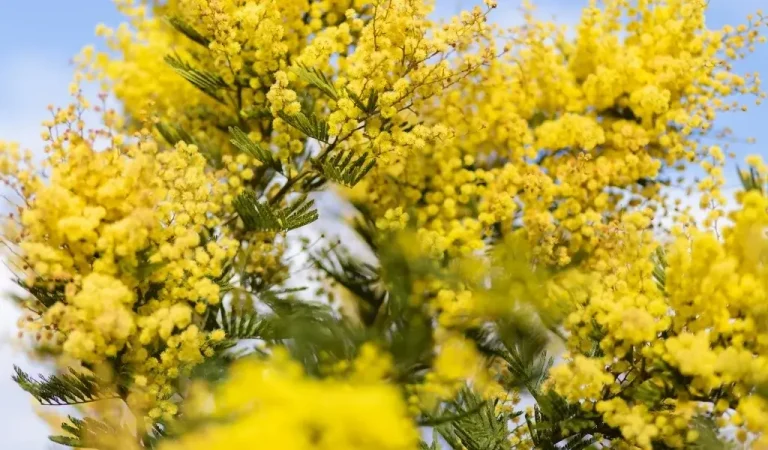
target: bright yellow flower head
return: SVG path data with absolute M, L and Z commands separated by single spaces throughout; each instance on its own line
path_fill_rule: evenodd
M 304 375 L 301 366 L 290 360 L 280 351 L 267 361 L 245 360 L 233 367 L 230 379 L 213 394 L 211 415 L 221 419 L 235 419 L 188 435 L 176 442 L 170 442 L 160 448 L 164 450 L 183 449 L 227 450 L 237 448 L 303 450 L 354 450 L 362 448 L 377 450 L 415 450 L 418 446 L 418 432 L 408 414 L 405 402 L 396 388 L 372 377 L 343 380 L 315 380 Z

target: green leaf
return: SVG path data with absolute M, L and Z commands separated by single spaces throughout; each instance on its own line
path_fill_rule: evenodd
M 294 71 L 299 77 L 310 85 L 318 89 L 333 100 L 339 100 L 339 95 L 333 84 L 322 72 L 315 68 L 310 68 L 300 64 Z
M 79 419 L 68 415 L 69 422 L 62 423 L 62 429 L 71 435 L 70 436 L 58 435 L 48 437 L 51 441 L 63 445 L 76 448 L 95 448 L 107 450 L 118 450 L 122 443 L 120 439 L 130 434 L 126 427 L 117 428 L 107 423 L 89 418 Z
M 262 106 L 254 105 L 245 108 L 240 112 L 240 116 L 244 119 L 248 120 L 253 119 L 264 119 L 268 118 L 271 120 L 273 116 L 270 110 Z
M 225 379 L 227 377 L 229 367 L 245 352 L 231 351 L 235 344 L 230 342 L 225 341 L 226 345 L 218 345 L 214 348 L 216 352 L 213 356 L 205 358 L 203 362 L 194 366 L 189 375 L 190 379 L 203 380 L 209 383 L 215 383 Z
M 364 99 L 360 96 L 351 91 L 347 90 L 347 93 L 350 99 L 352 99 L 356 106 L 361 110 L 370 115 L 371 114 L 375 113 L 379 96 L 377 91 L 373 90 L 370 91 L 367 99 Z
M 646 404 L 650 407 L 656 406 L 663 398 L 663 389 L 656 385 L 655 381 L 652 378 L 644 381 L 631 390 L 632 397 Z
M 179 127 L 175 125 L 169 125 L 163 122 L 159 122 L 155 125 L 157 130 L 169 145 L 174 146 L 180 142 L 192 142 L 192 137 L 188 133 Z
M 157 130 L 170 146 L 174 146 L 180 142 L 183 142 L 191 145 L 195 145 L 213 167 L 221 167 L 222 161 L 220 152 L 214 150 L 191 135 L 182 128 L 177 125 L 170 125 L 159 121 L 156 125 Z
M 440 446 L 439 441 L 437 438 L 437 433 L 435 432 L 432 439 L 431 444 L 428 444 L 428 443 L 424 441 L 420 441 L 420 445 L 419 450 L 441 450 Z
M 564 450 L 585 450 L 591 448 L 592 444 L 596 443 L 597 439 L 593 437 L 589 436 L 584 436 L 578 435 L 569 439 L 564 446 L 560 447 Z
M 546 121 L 548 120 L 547 116 L 544 112 L 540 111 L 536 111 L 533 115 L 528 121 L 529 127 L 532 128 L 536 128 Z
M 282 346 L 289 351 L 295 360 L 300 361 L 308 373 L 317 376 L 324 372 L 322 368 L 339 361 L 348 361 L 354 358 L 360 345 L 368 340 L 364 330 L 345 321 L 339 314 L 326 304 L 315 302 L 301 301 L 295 298 L 279 296 L 275 293 L 270 292 L 260 298 L 274 313 L 262 317 L 268 322 L 264 329 L 263 338 L 269 343 Z
M 476 343 L 478 350 L 488 356 L 500 358 L 506 362 L 509 375 L 504 378 L 505 386 L 509 389 L 526 389 L 535 396 L 546 377 L 547 372 L 553 363 L 553 359 L 547 355 L 546 349 L 549 339 L 546 329 L 532 317 L 523 313 L 519 313 L 480 328 L 469 329 L 465 332 L 468 337 Z
M 306 115 L 303 111 L 293 115 L 289 115 L 281 111 L 278 113 L 278 117 L 307 136 L 324 143 L 329 143 L 329 128 L 328 124 L 311 113 L 306 113 L 310 115 Z
M 225 331 L 227 338 L 236 340 L 245 339 L 257 339 L 262 337 L 263 332 L 266 328 L 268 322 L 260 317 L 256 312 L 239 312 L 231 310 L 228 318 L 225 309 L 221 307 L 221 317 L 219 322 L 221 329 Z
M 228 88 L 226 82 L 218 75 L 196 69 L 189 64 L 185 62 L 177 55 L 165 55 L 165 62 L 180 75 L 200 90 L 214 99 L 222 103 L 226 103 L 220 91 Z
M 29 287 L 22 279 L 14 279 L 14 283 L 28 292 L 45 307 L 48 308 L 52 306 L 56 303 L 65 299 L 65 284 L 60 282 L 54 284 L 53 288 L 44 282 L 39 282 Z
M 464 389 L 454 401 L 449 403 L 446 413 L 455 412 L 450 421 L 436 426 L 437 432 L 455 449 L 480 450 L 504 450 L 512 448 L 508 438 L 510 434 L 508 423 L 517 414 L 496 413 L 495 408 L 496 402 L 484 400 L 469 389 Z
M 327 158 L 320 163 L 321 169 L 326 178 L 337 183 L 350 187 L 355 186 L 376 164 L 376 160 L 368 157 L 368 152 L 359 157 L 355 158 L 352 151 L 339 151 L 334 156 Z
M 234 207 L 247 229 L 251 231 L 289 231 L 306 225 L 318 219 L 318 213 L 316 209 L 312 209 L 315 200 L 308 200 L 306 193 L 287 207 L 280 209 L 276 209 L 267 202 L 258 202 L 258 196 L 252 191 L 245 191 L 236 198 L 233 203 Z
M 271 152 L 249 138 L 247 134 L 237 127 L 230 127 L 229 131 L 232 137 L 230 142 L 243 152 L 255 158 L 265 165 L 274 169 L 279 172 L 282 172 L 282 168 L 279 160 L 276 159 Z
M 734 450 L 740 447 L 733 442 L 724 440 L 719 434 L 717 425 L 713 419 L 703 416 L 695 416 L 691 422 L 693 429 L 698 432 L 698 436 L 695 442 L 691 444 L 690 448 L 700 450 Z
M 116 392 L 102 384 L 96 377 L 70 369 L 68 374 L 48 376 L 41 375 L 38 380 L 33 378 L 18 367 L 14 366 L 15 374 L 11 377 L 21 388 L 28 392 L 43 405 L 69 405 L 87 403 L 107 399 L 119 398 Z
M 754 167 L 750 167 L 749 170 L 743 170 L 737 166 L 737 170 L 740 180 L 745 191 L 750 191 L 755 190 L 764 194 L 768 191 L 766 188 L 766 180 L 762 180 L 758 171 Z
M 364 324 L 372 325 L 378 314 L 387 296 L 387 291 L 380 286 L 380 278 L 377 267 L 357 260 L 341 247 L 334 245 L 309 255 L 310 261 L 323 273 L 355 295 L 360 302 L 358 306 L 360 316 Z
M 175 16 L 171 16 L 166 18 L 166 22 L 170 24 L 171 26 L 191 40 L 207 48 L 209 47 L 211 41 L 207 38 L 201 34 L 193 27 L 184 21 L 180 18 Z
M 665 251 L 663 247 L 659 246 L 654 253 L 652 259 L 654 264 L 653 275 L 654 279 L 661 290 L 665 289 L 666 281 L 666 270 L 667 264 Z

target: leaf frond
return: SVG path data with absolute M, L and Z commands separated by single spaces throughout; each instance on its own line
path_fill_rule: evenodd
M 743 187 L 745 191 L 752 191 L 754 190 L 764 194 L 768 193 L 768 185 L 766 185 L 766 180 L 762 178 L 759 172 L 753 167 L 751 167 L 747 170 L 737 167 L 737 172 Z
M 15 284 L 28 292 L 33 297 L 41 303 L 44 307 L 48 308 L 52 306 L 56 303 L 64 300 L 65 296 L 65 285 L 62 283 L 56 283 L 52 289 L 42 283 L 38 283 L 28 286 L 22 279 L 14 279 Z
M 164 59 L 167 64 L 177 73 L 191 83 L 201 91 L 221 103 L 225 103 L 225 100 L 220 91 L 229 87 L 220 76 L 194 68 L 188 63 L 184 61 L 177 55 L 166 55 Z
M 653 264 L 654 262 L 653 276 L 659 288 L 663 290 L 666 284 L 666 270 L 667 264 L 665 251 L 662 247 L 658 247 L 653 255 Z
M 455 449 L 480 450 L 506 450 L 511 449 L 508 439 L 509 434 L 508 423 L 517 414 L 497 413 L 494 401 L 485 400 L 466 387 L 454 401 L 449 403 L 447 411 L 443 413 L 449 419 L 444 423 L 437 425 L 436 429 L 449 445 Z
M 335 87 L 328 77 L 319 70 L 315 68 L 311 68 L 303 65 L 300 65 L 294 69 L 296 74 L 303 80 L 312 86 L 318 89 L 330 98 L 336 101 L 339 99 L 339 95 Z
M 63 431 L 67 432 L 70 436 L 62 435 L 49 436 L 49 439 L 53 442 L 63 445 L 75 448 L 96 448 L 108 450 L 118 450 L 120 443 L 120 437 L 128 435 L 128 429 L 124 427 L 118 428 L 104 422 L 89 418 L 79 419 L 68 415 L 68 422 L 63 423 L 61 427 Z
M 320 142 L 329 143 L 330 136 L 329 135 L 329 124 L 311 113 L 300 112 L 293 115 L 289 115 L 281 111 L 278 113 L 278 117 L 307 136 Z
M 273 153 L 259 144 L 251 140 L 246 133 L 237 127 L 230 127 L 229 131 L 232 138 L 230 142 L 241 151 L 253 157 L 266 166 L 270 167 L 279 172 L 282 172 L 280 161 L 273 157 Z
M 312 209 L 314 205 L 314 200 L 309 200 L 305 194 L 286 207 L 281 209 L 274 207 L 267 202 L 260 202 L 256 194 L 252 191 L 245 191 L 233 201 L 234 208 L 249 231 L 289 231 L 304 226 L 317 220 L 319 216 L 316 209 Z
M 260 317 L 255 311 L 248 311 L 240 312 L 233 310 L 230 311 L 228 317 L 223 307 L 221 308 L 221 316 L 219 320 L 219 324 L 221 328 L 225 332 L 228 339 L 240 340 L 243 339 L 257 339 L 263 337 L 263 332 L 266 328 L 268 322 Z
M 334 155 L 322 161 L 320 165 L 323 175 L 330 180 L 348 187 L 353 187 L 360 182 L 365 175 L 376 165 L 376 159 L 370 158 L 368 152 L 354 159 L 353 151 L 339 151 Z
M 93 375 L 78 372 L 71 368 L 67 374 L 47 376 L 42 375 L 37 379 L 33 378 L 18 367 L 14 366 L 14 374 L 12 378 L 20 387 L 29 393 L 43 405 L 69 405 L 86 403 L 108 399 L 119 398 L 116 392 L 106 387 Z
M 172 146 L 176 146 L 180 141 L 190 145 L 195 145 L 213 167 L 221 167 L 221 155 L 219 151 L 213 149 L 194 137 L 178 125 L 171 125 L 163 122 L 159 122 L 154 126 L 167 143 Z
M 207 48 L 209 47 L 211 41 L 200 33 L 192 26 L 180 18 L 175 16 L 165 17 L 168 24 L 191 40 Z
M 363 322 L 367 325 L 372 325 L 376 318 L 387 296 L 387 291 L 382 287 L 378 268 L 355 259 L 344 249 L 336 245 L 311 253 L 309 257 L 314 266 L 335 282 L 341 285 L 357 297 L 361 301 L 358 305 L 358 312 Z
M 367 99 L 360 96 L 351 91 L 347 90 L 348 95 L 359 109 L 363 111 L 369 115 L 375 113 L 377 106 L 379 95 L 376 90 L 371 90 L 368 95 Z

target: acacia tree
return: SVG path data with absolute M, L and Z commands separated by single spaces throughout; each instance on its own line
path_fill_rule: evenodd
M 704 22 L 706 3 L 700 0 L 609 0 L 586 7 L 574 36 L 523 7 L 524 24 L 507 30 L 493 24 L 494 0 L 439 23 L 430 19 L 431 2 L 422 0 L 171 0 L 155 3 L 119 0 L 128 23 L 115 30 L 97 27 L 110 51 L 87 47 L 79 56 L 71 106 L 55 110 L 44 126 L 45 158 L 40 166 L 11 146 L 3 146 L 2 174 L 18 200 L 5 234 L 10 261 L 28 295 L 17 300 L 28 312 L 21 329 L 35 337 L 32 350 L 54 355 L 61 369 L 51 377 L 33 377 L 16 367 L 15 381 L 44 404 L 84 405 L 85 419 L 69 417 L 55 443 L 96 448 L 345 448 L 394 449 L 451 447 L 456 449 L 557 448 L 722 448 L 742 441 L 757 449 L 768 445 L 768 404 L 763 397 L 768 339 L 765 303 L 768 294 L 766 164 L 750 157 L 736 211 L 723 226 L 725 151 L 700 140 L 716 134 L 717 113 L 745 107 L 731 102 L 733 95 L 763 97 L 758 76 L 738 73 L 730 66 L 760 42 L 761 14 L 742 25 L 711 31 Z M 312 193 L 333 190 L 332 202 L 347 203 L 356 211 L 347 225 L 359 238 L 357 243 L 323 238 L 313 244 L 296 236 L 319 217 Z M 695 186 L 707 217 L 698 225 L 685 210 L 669 230 L 653 231 L 671 209 L 664 187 L 682 185 L 673 172 L 700 165 L 708 175 Z M 93 107 L 79 89 L 87 81 L 101 81 L 105 96 Z M 554 368 L 545 351 L 552 341 L 563 341 L 568 351 Z M 101 115 L 101 125 L 90 130 L 83 121 L 88 110 Z M 420 443 L 419 427 L 432 427 L 439 439 Z M 120 100 L 120 112 L 106 107 L 106 94 Z M 293 246 L 307 264 L 303 269 L 287 251 Z

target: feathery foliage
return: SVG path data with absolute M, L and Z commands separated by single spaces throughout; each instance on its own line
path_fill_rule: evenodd
M 348 290 L 359 299 L 358 311 L 364 323 L 370 325 L 374 322 L 387 296 L 387 291 L 382 286 L 378 268 L 373 265 L 356 260 L 345 248 L 339 245 L 333 245 L 318 252 L 310 253 L 310 261 L 328 277 Z
M 660 288 L 664 289 L 666 282 L 666 270 L 667 264 L 665 251 L 662 247 L 658 247 L 653 256 L 654 267 L 653 274 L 654 279 Z
M 263 333 L 267 324 L 266 320 L 261 318 L 256 312 L 244 312 L 230 311 L 228 315 L 223 305 L 220 309 L 220 318 L 219 322 L 221 329 L 225 332 L 228 339 L 238 340 L 245 339 L 258 339 L 264 337 Z
M 763 180 L 755 167 L 749 167 L 749 169 L 742 169 L 737 167 L 737 172 L 741 183 L 745 191 L 756 191 L 764 194 L 768 193 L 768 181 Z
M 294 69 L 299 77 L 310 85 L 318 89 L 330 98 L 336 101 L 339 99 L 339 95 L 331 80 L 324 74 L 320 70 L 302 65 L 301 65 Z
M 690 0 L 604 1 L 588 7 L 575 34 L 525 12 L 523 26 L 503 29 L 492 23 L 497 0 L 488 0 L 441 23 L 431 19 L 431 1 L 189 0 L 120 5 L 130 27 L 113 30 L 99 26 L 110 52 L 88 47 L 79 58 L 72 106 L 54 110 L 41 135 L 47 150 L 42 164 L 0 139 L 0 181 L 14 193 L 4 240 L 22 295 L 21 337 L 34 337 L 34 351 L 69 358 L 89 370 L 83 374 L 59 366 L 56 375 L 33 378 L 16 367 L 14 380 L 44 405 L 75 405 L 111 398 L 129 417 L 115 417 L 95 405 L 78 407 L 89 419 L 70 418 L 55 443 L 108 450 L 205 450 L 297 448 L 303 450 L 470 450 L 639 448 L 648 449 L 730 448 L 726 427 L 736 427 L 735 439 L 757 449 L 768 445 L 768 401 L 760 373 L 768 364 L 764 341 L 768 208 L 768 167 L 759 156 L 749 156 L 729 224 L 716 223 L 728 212 L 723 192 L 724 149 L 706 142 L 721 112 L 740 109 L 729 96 L 762 95 L 758 75 L 739 73 L 734 63 L 755 48 L 768 18 L 756 13 L 743 25 L 709 29 L 706 2 Z M 319 219 L 311 192 L 338 183 L 337 210 L 355 207 L 351 225 L 361 243 L 308 240 L 295 255 L 295 230 Z M 658 239 L 657 221 L 671 212 L 665 193 L 671 168 L 687 169 L 700 162 L 706 176 L 695 187 L 707 216 L 699 225 L 687 211 L 673 220 L 687 231 Z M 99 79 L 122 102 L 117 111 L 88 101 L 77 83 Z M 430 445 L 420 439 L 418 427 L 431 427 L 436 435 Z M 84 120 L 93 111 L 104 122 L 93 130 Z M 552 343 L 566 348 L 556 365 Z
M 206 48 L 208 48 L 211 42 L 210 40 L 201 34 L 193 27 L 178 16 L 166 17 L 166 22 L 179 32 L 191 40 Z
M 14 374 L 12 378 L 20 387 L 29 393 L 43 405 L 71 405 L 92 402 L 107 399 L 119 398 L 118 394 L 109 386 L 107 386 L 93 375 L 78 372 L 71 368 L 69 373 L 48 376 L 42 375 L 37 379 L 33 378 L 18 367 L 14 366 Z
M 246 133 L 237 127 L 230 127 L 229 131 L 232 137 L 231 142 L 234 145 L 243 152 L 255 158 L 266 166 L 272 168 L 278 172 L 282 172 L 282 167 L 279 160 L 274 157 L 271 151 L 262 147 L 261 145 L 251 140 Z
M 376 159 L 370 158 L 368 152 L 356 158 L 352 151 L 338 151 L 334 155 L 326 157 L 320 164 L 324 176 L 331 181 L 350 187 L 354 187 L 376 164 Z
M 182 128 L 176 125 L 171 125 L 161 122 L 159 122 L 154 126 L 166 142 L 172 146 L 175 146 L 181 142 L 188 144 L 195 145 L 204 156 L 211 166 L 217 168 L 221 167 L 222 161 L 222 156 L 220 151 L 216 148 L 206 144 L 199 139 L 197 139 L 191 135 Z
M 127 428 L 117 428 L 110 424 L 90 418 L 80 419 L 68 415 L 68 422 L 62 423 L 62 429 L 71 435 L 69 436 L 59 435 L 48 438 L 54 442 L 63 445 L 75 448 L 95 448 L 107 450 L 120 450 L 115 441 L 115 436 L 131 436 Z
M 367 98 L 364 98 L 358 95 L 351 91 L 347 90 L 347 93 L 350 99 L 352 99 L 356 106 L 367 114 L 374 114 L 378 106 L 379 94 L 377 90 L 371 89 L 368 94 Z
M 182 60 L 180 56 L 176 55 L 166 55 L 165 62 L 177 73 L 204 93 L 216 100 L 223 103 L 225 102 L 224 97 L 221 92 L 229 87 L 220 76 L 204 71 L 198 70 L 188 63 Z
M 432 419 L 436 430 L 453 449 L 482 450 L 505 450 L 510 448 L 508 422 L 522 413 L 511 413 L 497 412 L 495 408 L 495 402 L 483 399 L 475 393 L 468 389 L 463 389 L 455 399 L 444 406 L 443 418 Z
M 285 208 L 275 208 L 267 202 L 260 202 L 253 191 L 246 191 L 238 196 L 233 202 L 235 209 L 248 230 L 271 231 L 289 231 L 306 225 L 318 219 L 318 212 L 313 208 L 315 200 L 307 199 L 307 195 L 303 195 Z
M 329 132 L 329 127 L 328 123 L 321 119 L 311 112 L 300 112 L 290 115 L 280 111 L 277 117 L 298 130 L 308 137 L 323 143 L 330 143 Z

